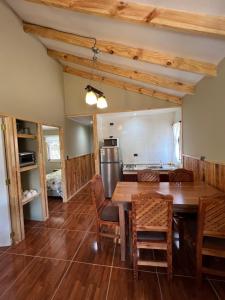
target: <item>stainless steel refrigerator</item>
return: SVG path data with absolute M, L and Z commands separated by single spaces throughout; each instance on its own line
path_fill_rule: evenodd
M 102 147 L 100 150 L 100 155 L 101 175 L 102 175 L 105 192 L 105 197 L 110 198 L 111 198 L 117 183 L 117 182 L 121 180 L 122 176 L 122 162 L 120 156 L 120 151 L 118 147 Z

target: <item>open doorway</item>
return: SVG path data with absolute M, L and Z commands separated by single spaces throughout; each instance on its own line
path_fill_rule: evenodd
M 11 220 L 9 204 L 9 195 L 8 190 L 6 161 L 5 150 L 4 134 L 2 129 L 3 127 L 3 120 L 4 119 L 0 118 L 0 170 L 0 249 L 3 247 L 10 246 L 12 242 L 11 237 Z
M 68 199 L 72 199 L 80 190 L 86 187 L 88 188 L 88 183 L 93 176 L 94 172 L 94 166 L 93 143 L 93 117 L 89 115 L 84 116 L 78 116 L 70 117 L 66 118 L 65 123 L 65 137 L 66 159 L 67 193 Z
M 43 146 L 44 158 L 45 162 L 46 188 L 48 203 L 48 209 L 50 213 L 61 203 L 63 202 L 64 193 L 63 188 L 62 160 L 61 154 L 60 137 L 60 129 L 57 127 L 42 125 Z

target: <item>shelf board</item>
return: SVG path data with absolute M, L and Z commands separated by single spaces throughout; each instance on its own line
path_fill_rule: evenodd
M 35 169 L 39 168 L 38 167 L 38 165 L 28 165 L 30 166 L 25 166 L 20 168 L 20 172 L 23 172 Z
M 17 134 L 18 139 L 19 138 L 30 139 L 35 139 L 38 137 L 36 135 L 28 134 Z
M 36 198 L 36 197 L 40 196 L 41 193 L 38 193 L 33 196 L 28 198 L 23 198 L 22 201 L 22 205 L 24 205 L 30 202 Z

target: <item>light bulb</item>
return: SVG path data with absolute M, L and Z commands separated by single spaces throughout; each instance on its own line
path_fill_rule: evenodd
M 86 94 L 85 100 L 87 104 L 92 105 L 97 104 L 97 98 L 96 94 L 92 91 L 88 91 Z
M 97 103 L 97 107 L 101 109 L 107 108 L 108 106 L 106 99 L 104 96 L 102 96 L 98 98 Z

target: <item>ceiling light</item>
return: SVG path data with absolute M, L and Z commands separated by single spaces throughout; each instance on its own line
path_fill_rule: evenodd
M 107 108 L 108 106 L 106 99 L 104 96 L 105 95 L 103 95 L 99 97 L 97 101 L 97 107 L 101 109 Z
M 96 94 L 92 91 L 88 91 L 86 94 L 85 100 L 87 104 L 92 105 L 98 104 L 97 103 L 97 98 Z

